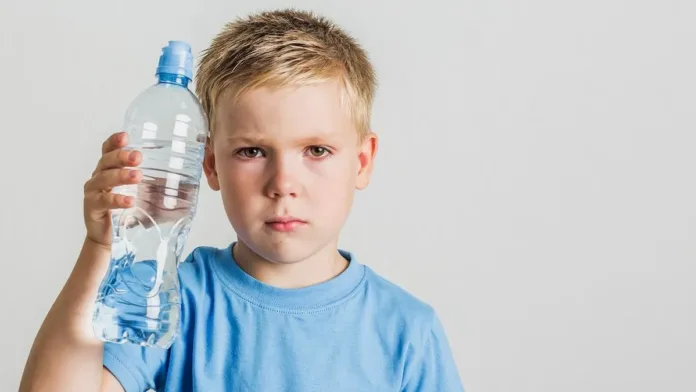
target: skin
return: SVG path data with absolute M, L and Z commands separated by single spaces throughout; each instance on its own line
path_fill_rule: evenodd
M 341 105 L 342 88 L 338 80 L 308 86 L 276 88 L 262 87 L 245 93 L 235 102 L 230 91 L 223 94 L 216 109 L 215 129 L 204 160 L 204 169 L 210 188 L 221 192 L 223 204 L 229 220 L 239 237 L 233 253 L 240 267 L 259 280 L 278 287 L 289 288 L 304 287 L 331 279 L 346 268 L 347 263 L 337 251 L 338 237 L 351 208 L 354 192 L 365 188 L 369 183 L 378 143 L 377 137 L 373 132 L 361 137 L 345 106 Z M 268 222 L 278 217 L 293 217 L 303 221 L 293 231 L 277 231 Z
M 117 185 L 140 183 L 142 175 L 138 169 L 133 171 L 125 168 L 137 166 L 143 161 L 140 152 L 123 151 L 128 142 L 127 134 L 120 132 L 110 136 L 102 145 L 102 155 L 91 177 L 85 182 L 83 206 L 86 234 L 81 251 L 67 280 L 44 320 L 33 343 L 20 383 L 19 391 L 105 391 L 112 392 L 123 391 L 122 387 L 113 375 L 103 367 L 103 343 L 94 336 L 91 327 L 92 309 L 100 283 L 106 273 L 110 258 L 111 230 L 111 209 L 133 206 L 134 200 L 109 192 Z
M 338 236 L 351 207 L 355 190 L 364 189 L 369 183 L 378 142 L 377 136 L 372 133 L 360 137 L 341 100 L 341 85 L 337 81 L 301 87 L 260 88 L 247 92 L 236 102 L 224 93 L 216 109 L 215 132 L 206 149 L 204 169 L 208 183 L 213 190 L 220 191 L 226 213 L 239 238 L 233 254 L 242 269 L 262 282 L 284 288 L 303 287 L 331 279 L 346 268 L 347 262 L 337 252 Z M 143 182 L 142 174 L 137 167 L 142 161 L 141 153 L 122 150 L 128 143 L 127 134 L 120 132 L 110 136 L 102 145 L 102 157 L 84 187 L 84 215 L 86 234 L 81 252 L 69 277 L 43 322 L 31 349 L 21 381 L 19 391 L 123 391 L 122 386 L 102 364 L 103 343 L 94 337 L 91 328 L 92 309 L 100 283 L 108 267 L 110 257 L 112 209 L 132 207 L 136 201 L 110 192 L 115 186 Z M 287 224 L 285 231 L 267 222 L 289 216 L 301 219 L 302 224 Z M 149 202 L 158 203 L 158 193 L 146 193 Z

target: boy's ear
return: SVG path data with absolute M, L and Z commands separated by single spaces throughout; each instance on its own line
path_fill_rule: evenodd
M 374 165 L 374 161 L 378 148 L 378 137 L 374 132 L 370 132 L 364 139 L 359 147 L 359 154 L 358 158 L 359 164 L 357 179 L 356 184 L 356 189 L 361 190 L 366 188 L 369 184 Z
M 215 158 L 212 144 L 209 138 L 205 148 L 205 154 L 203 162 L 203 169 L 207 178 L 208 183 L 211 189 L 215 191 L 220 191 L 220 186 L 216 169 L 215 162 Z

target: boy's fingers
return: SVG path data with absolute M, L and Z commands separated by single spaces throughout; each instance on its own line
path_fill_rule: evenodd
M 110 169 L 98 172 L 89 180 L 85 184 L 84 193 L 109 191 L 113 188 L 120 185 L 133 184 L 139 182 L 142 176 L 140 170 L 134 169 Z
M 102 171 L 115 168 L 120 168 L 126 166 L 135 166 L 139 164 L 142 155 L 139 151 L 133 150 L 128 150 L 116 149 L 104 154 L 99 161 L 93 174 L 96 174 Z
M 106 211 L 119 208 L 127 208 L 131 206 L 133 202 L 133 197 L 107 192 L 102 193 L 95 193 L 86 199 L 87 208 L 92 218 L 96 220 L 101 218 Z
M 102 147 L 102 154 L 105 154 L 115 149 L 119 148 L 127 143 L 127 132 L 118 132 L 113 134 L 103 142 Z

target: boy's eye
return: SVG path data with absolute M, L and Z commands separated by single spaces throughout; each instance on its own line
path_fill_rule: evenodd
M 313 147 L 309 147 L 308 152 L 314 157 L 322 157 L 329 153 L 328 149 L 324 147 L 320 146 L 311 146 Z
M 236 153 L 244 158 L 256 158 L 263 155 L 263 151 L 259 148 L 253 147 L 250 147 L 246 148 L 242 148 Z

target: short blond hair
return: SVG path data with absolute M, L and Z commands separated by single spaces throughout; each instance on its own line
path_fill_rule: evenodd
M 219 97 L 225 90 L 232 89 L 235 99 L 245 92 L 256 87 L 281 87 L 291 85 L 302 85 L 337 79 L 342 82 L 344 95 L 342 101 L 349 105 L 350 115 L 361 137 L 370 131 L 371 109 L 377 83 L 375 73 L 366 53 L 350 35 L 327 19 L 309 12 L 286 9 L 262 12 L 228 23 L 203 53 L 196 75 L 196 92 L 209 119 L 211 136 L 214 131 L 215 108 Z

